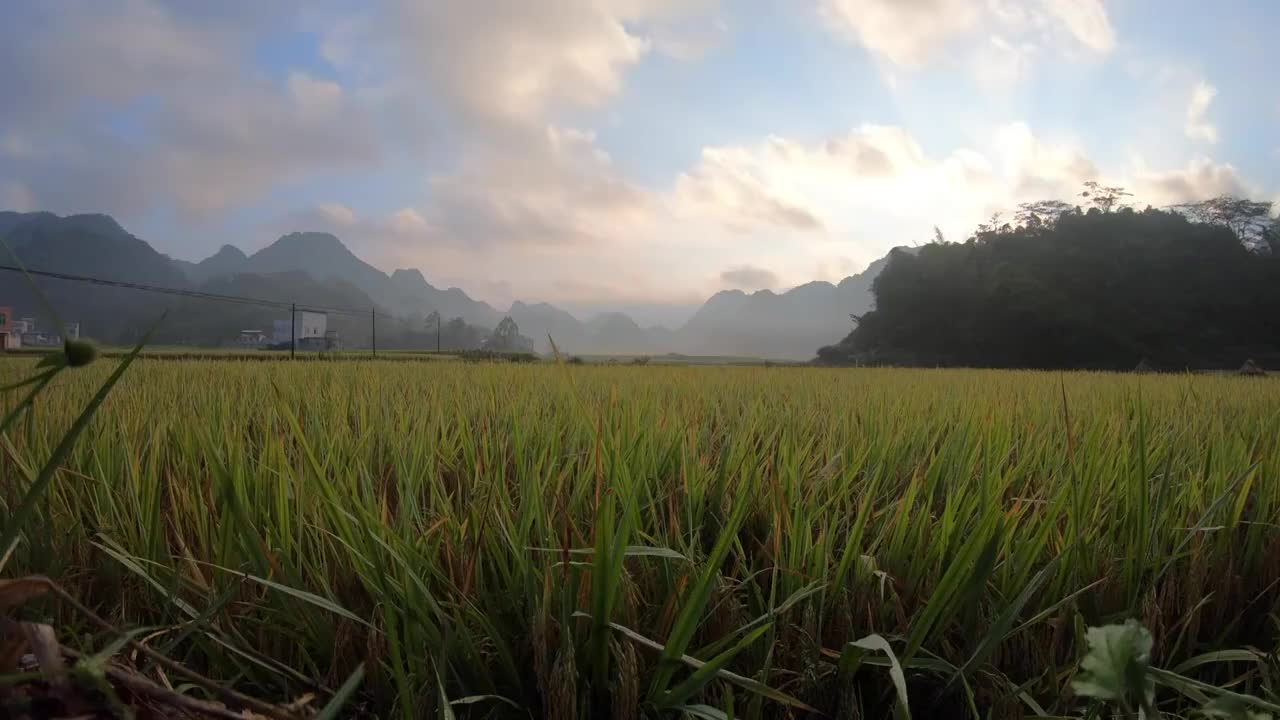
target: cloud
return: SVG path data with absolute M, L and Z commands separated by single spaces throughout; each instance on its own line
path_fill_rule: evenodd
M 472 153 L 468 169 L 432 178 L 425 214 L 448 241 L 480 245 L 536 245 L 545 246 L 605 243 L 647 223 L 652 199 L 648 191 L 622 177 L 613 166 L 610 157 L 599 148 L 592 133 L 550 125 L 537 132 L 522 132 L 517 148 L 497 146 Z
M 982 45 L 973 52 L 970 62 L 973 76 L 978 86 L 989 92 L 998 92 L 1012 88 L 1029 75 L 1039 48 L 1033 43 L 1025 41 L 1012 41 L 1000 35 L 993 35 Z
M 863 238 L 878 248 L 857 260 L 868 263 L 880 249 L 929 237 L 935 223 L 953 233 L 965 234 L 996 210 L 1009 210 L 1022 201 L 1072 197 L 1084 181 L 1099 177 L 1098 167 L 1071 143 L 1047 141 L 1034 135 L 1025 123 L 1012 123 L 992 130 L 983 150 L 962 147 L 941 158 L 928 157 L 915 137 L 899 126 L 863 125 L 824 140 L 806 141 L 774 136 L 755 146 L 724 146 L 704 149 L 696 166 L 678 177 L 670 197 L 678 218 L 690 222 L 711 220 L 736 233 L 756 236 L 781 230 L 813 238 Z
M 868 50 L 895 65 L 912 67 L 921 65 L 950 38 L 973 28 L 981 16 L 981 8 L 976 0 L 821 0 L 820 9 L 829 25 L 859 43 Z
M 1152 171 L 1140 168 L 1135 173 L 1133 184 L 1136 199 L 1159 207 L 1180 203 L 1193 202 L 1223 195 L 1254 196 L 1257 190 L 1243 181 L 1235 167 L 1228 163 L 1216 163 L 1206 158 L 1191 161 L 1185 168 L 1163 171 Z
M 1103 55 L 1110 52 L 1116 47 L 1116 35 L 1110 23 L 1102 0 L 1043 0 L 1048 13 L 1061 22 L 1074 38 L 1087 48 Z
M 1103 56 L 1113 51 L 1118 42 L 1102 0 L 818 0 L 819 13 L 829 28 L 864 48 L 881 62 L 890 78 L 894 68 L 917 69 L 938 57 L 961 53 L 980 87 L 989 90 L 1003 90 L 1029 75 L 1033 60 L 1045 56 L 1045 48 L 1069 58 L 1078 56 L 1081 48 L 1086 55 Z
M 1218 141 L 1218 132 L 1216 126 L 1205 117 L 1210 105 L 1218 93 L 1216 88 L 1202 80 L 1194 86 L 1187 108 L 1184 131 L 1188 138 L 1213 144 Z
M 782 125 L 742 137 L 730 119 L 689 117 L 700 146 L 621 137 L 613 110 L 638 67 L 671 73 L 729 44 L 733 5 L 709 0 L 474 0 L 463 2 L 392 0 L 368 5 L 286 2 L 173 3 L 167 0 L 69 0 L 56 6 L 23 3 L 9 14 L 0 60 L 0 202 L 11 207 L 114 212 L 131 228 L 140 217 L 146 231 L 198 225 L 219 242 L 247 227 L 267 238 L 296 229 L 330 230 L 379 267 L 417 266 L 485 295 L 591 303 L 612 299 L 645 304 L 717 291 L 723 283 L 783 287 L 819 277 L 837 281 L 897 244 L 928 240 L 936 224 L 951 238 L 963 238 L 992 213 L 1031 199 L 1075 199 L 1081 182 L 1093 179 L 1130 187 L 1140 205 L 1251 189 L 1230 164 L 1159 154 L 1156 168 L 1093 156 L 1074 138 L 962 109 L 943 134 L 914 125 L 860 123 L 863 117 L 919 118 L 920 107 L 863 108 L 847 130 L 808 133 Z M 943 61 L 951 72 L 970 72 L 984 90 L 1000 91 L 1027 80 L 1046 59 L 1093 60 L 1120 46 L 1102 0 L 811 0 L 828 27 L 866 49 L 886 73 Z M 1202 141 L 1217 138 L 1209 117 L 1213 88 L 1193 97 L 1184 132 Z M 272 46 L 314 30 L 318 56 L 291 63 L 297 48 Z M 1174 116 L 1160 130 L 1178 134 L 1189 76 L 1177 78 Z M 618 142 L 638 142 L 655 156 L 609 155 Z M 819 107 L 801 118 L 803 127 L 830 126 Z M 729 267 L 726 258 L 749 258 L 754 265 Z M 710 62 L 701 71 L 738 73 Z
M 19 154 L 11 142 L 4 145 L 4 162 L 23 179 L 38 206 L 49 208 L 106 211 L 132 216 L 157 206 L 200 215 L 223 211 L 255 199 L 279 185 L 323 173 L 371 166 L 380 154 L 370 118 L 337 84 L 295 71 L 279 82 L 248 69 L 255 43 L 286 19 L 273 10 L 255 11 L 254 23 L 244 22 L 241 5 L 173 5 L 150 0 L 120 0 L 31 7 L 18 21 L 25 32 L 7 34 L 0 46 L 0 63 L 11 69 L 0 78 L 0 96 L 6 97 L 0 120 L 22 144 Z
M 621 92 L 626 72 L 652 52 L 692 57 L 708 51 L 720 33 L 714 0 L 621 0 L 605 3 L 588 0 L 479 0 L 463 3 L 396 0 L 367 22 L 342 25 L 337 36 L 326 39 L 329 54 L 340 59 L 362 55 L 347 52 L 346 46 L 379 48 L 383 84 L 411 108 L 409 114 L 421 114 L 454 131 L 447 142 L 457 161 L 441 166 L 428 176 L 423 199 L 415 205 L 425 224 L 435 230 L 433 240 L 483 248 L 573 246 L 608 242 L 638 232 L 652 212 L 652 194 L 620 174 L 592 132 L 559 121 L 564 111 L 596 109 Z
M 781 284 L 777 274 L 767 269 L 747 264 L 729 268 L 721 272 L 719 277 L 723 285 L 728 288 L 750 290 L 776 288 Z
M 356 225 L 357 218 L 353 210 L 348 206 L 338 203 L 323 203 L 316 208 L 316 214 L 325 224 L 340 227 L 351 227 Z
M 674 199 L 677 213 L 685 215 L 702 215 L 716 220 L 733 233 L 746 233 L 761 228 L 767 228 L 805 232 L 822 230 L 822 221 L 802 205 L 803 201 L 793 192 L 776 184 L 771 188 L 764 163 L 749 150 L 741 148 L 707 148 L 702 151 L 698 165 L 689 172 L 681 174 L 675 182 Z
M 447 96 L 449 109 L 475 122 L 540 123 L 550 109 L 566 106 L 595 107 L 620 92 L 625 71 L 653 50 L 654 40 L 638 28 L 665 30 L 669 23 L 714 6 L 702 0 L 680 3 L 663 0 L 629 0 L 607 3 L 590 0 L 476 0 L 469 2 L 421 2 L 417 0 L 393 0 L 390 11 L 380 16 L 376 32 L 392 41 L 393 62 L 407 73 L 407 80 Z M 675 38 L 663 32 L 664 43 L 671 44 Z
M 705 147 L 697 165 L 676 179 L 673 199 L 677 215 L 711 217 L 733 232 L 748 233 L 766 228 L 819 235 L 828 228 L 820 210 L 809 203 L 816 185 L 826 181 L 837 183 L 853 179 L 890 180 L 914 172 L 925 160 L 919 144 L 900 127 L 865 125 L 813 145 L 774 135 L 758 147 Z

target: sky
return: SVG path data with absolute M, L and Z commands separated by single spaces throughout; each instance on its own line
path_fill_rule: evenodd
M 644 320 L 674 322 L 719 289 L 782 289 L 815 280 L 840 281 L 898 245 L 927 242 L 938 227 L 947 239 L 961 240 L 995 212 L 1010 216 L 1020 201 L 1076 199 L 1084 181 L 1127 187 L 1136 206 L 1159 206 L 1225 194 L 1280 201 L 1280 50 L 1273 47 L 1280 3 L 1254 0 L 604 0 L 303 0 L 199 2 L 172 0 L 26 0 L 5 3 L 0 33 L 0 209 L 111 213 L 134 234 L 174 257 L 198 261 L 229 242 L 251 253 L 292 230 L 328 230 L 381 270 L 416 266 L 437 287 L 456 286 L 503 309 L 513 300 L 548 301 L 576 312 L 624 309 Z

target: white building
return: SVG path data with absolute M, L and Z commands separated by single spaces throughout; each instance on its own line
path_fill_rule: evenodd
M 259 330 L 241 330 L 237 340 L 238 345 L 250 347 L 259 347 L 266 344 L 267 338 L 266 334 Z
M 292 339 L 301 340 L 309 338 L 324 338 L 327 330 L 327 314 L 304 311 L 298 311 L 294 319 L 274 320 L 272 339 L 273 344 L 289 343 Z

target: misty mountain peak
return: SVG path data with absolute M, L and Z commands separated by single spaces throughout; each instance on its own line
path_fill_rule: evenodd
M 223 244 L 216 253 L 206 259 L 206 261 L 215 259 L 241 261 L 247 260 L 248 256 L 241 250 L 237 247 L 229 244 Z
M 267 249 L 278 248 L 283 250 L 316 252 L 317 251 L 339 251 L 347 254 L 351 254 L 349 249 L 335 235 L 325 232 L 293 232 L 281 237 Z
M 401 268 L 393 271 L 391 275 L 391 280 L 396 283 L 407 286 L 419 287 L 428 284 L 423 274 L 416 268 Z
M 730 289 L 728 290 L 722 290 L 717 292 L 710 297 L 704 305 L 708 305 L 719 302 L 739 299 L 747 296 L 747 293 L 739 289 Z
M 79 214 L 69 215 L 64 218 L 65 225 L 108 234 L 130 235 L 112 216 L 99 213 Z

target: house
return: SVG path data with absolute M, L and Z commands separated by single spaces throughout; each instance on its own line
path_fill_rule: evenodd
M 32 330 L 21 334 L 21 342 L 23 346 L 32 347 L 56 347 L 63 344 L 63 339 L 61 335 L 37 330 Z
M 35 318 L 27 317 L 16 320 L 11 307 L 0 307 L 0 349 L 15 349 L 21 347 L 56 347 L 63 344 L 64 339 L 79 339 L 80 331 L 79 323 L 67 323 L 63 334 L 38 330 Z
M 13 315 L 12 307 L 0 307 L 0 350 L 16 349 L 21 347 L 21 331 L 16 326 L 18 321 L 14 320 Z
M 292 319 L 278 319 L 273 322 L 272 345 L 288 344 L 295 339 L 299 341 L 309 338 L 319 338 L 322 342 L 326 335 L 327 327 L 327 314 L 307 311 L 297 311 Z

